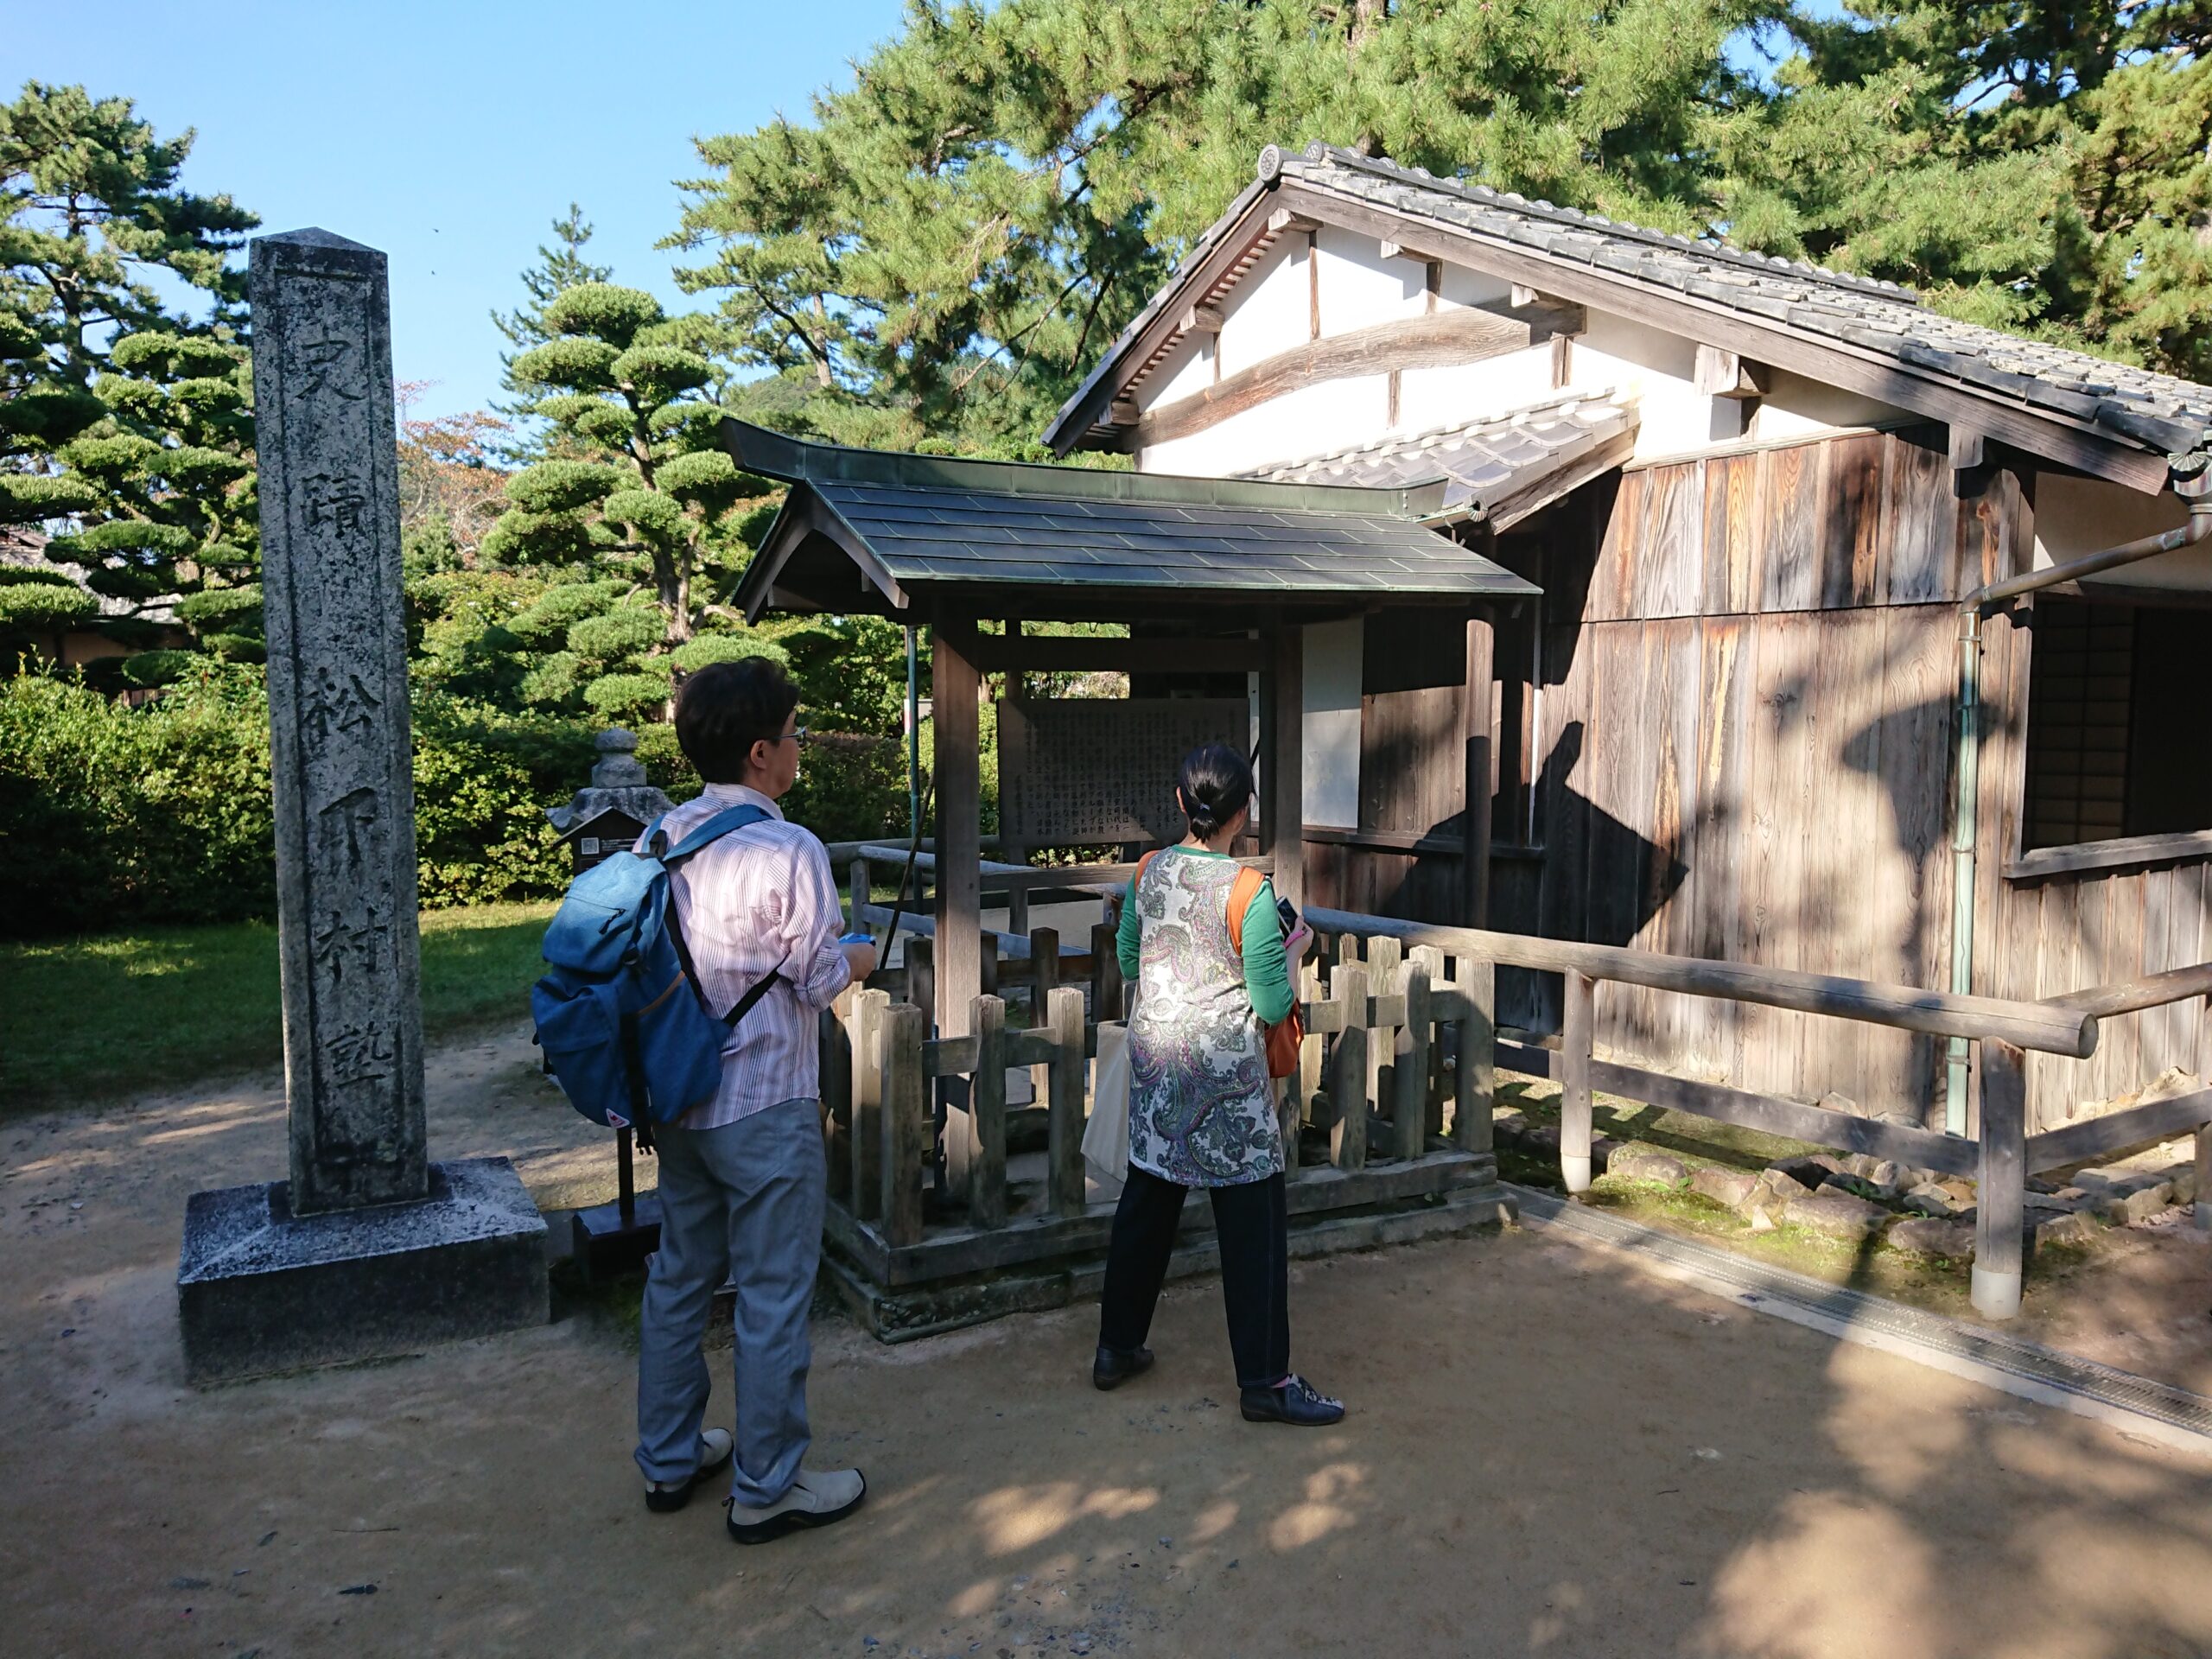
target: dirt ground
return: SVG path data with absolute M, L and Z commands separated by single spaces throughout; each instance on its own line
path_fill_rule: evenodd
M 0 1424 L 0 1649 L 10 1654 L 844 1656 L 1653 1655 L 2115 1659 L 2212 1654 L 2212 1462 L 1752 1313 L 1534 1231 L 1456 1241 L 1294 1268 L 1295 1360 L 1353 1409 L 1342 1427 L 1316 1433 L 1245 1425 L 1236 1415 L 1215 1283 L 1171 1289 L 1154 1332 L 1159 1369 L 1111 1397 L 1086 1386 L 1093 1315 L 1078 1308 L 887 1349 L 836 1320 L 820 1326 L 811 1396 L 819 1462 L 865 1467 L 873 1496 L 850 1523 L 750 1551 L 730 1544 L 706 1495 L 677 1516 L 648 1516 L 628 1458 L 634 1357 L 617 1320 L 590 1307 L 544 1328 L 397 1361 L 195 1392 L 181 1384 L 172 1283 L 187 1193 L 282 1170 L 282 1104 L 264 1084 L 192 1098 L 2 1122 Z M 440 1052 L 433 1069 L 433 1155 L 510 1151 L 549 1207 L 598 1196 L 607 1149 L 533 1079 L 526 1043 L 501 1038 Z M 2177 1251 L 2154 1313 L 2193 1295 Z M 2170 1351 L 2202 1376 L 2212 1323 Z M 2128 1313 L 2109 1295 L 2083 1331 L 2110 1336 Z

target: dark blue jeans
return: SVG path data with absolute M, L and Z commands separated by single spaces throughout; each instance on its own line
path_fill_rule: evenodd
M 1286 1185 L 1280 1172 L 1263 1180 L 1207 1189 L 1213 1208 L 1232 1358 L 1240 1387 L 1272 1387 L 1289 1370 Z M 1102 1296 L 1099 1345 L 1123 1353 L 1143 1346 L 1173 1251 L 1186 1189 L 1131 1165 L 1115 1217 Z

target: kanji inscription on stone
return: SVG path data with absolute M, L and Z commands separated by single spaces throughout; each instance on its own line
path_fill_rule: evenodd
M 423 1092 L 414 827 L 385 258 L 379 251 L 309 230 L 254 241 L 250 273 L 280 912 L 280 944 L 291 1141 L 289 1205 L 300 1215 L 423 1198 L 428 1189 Z
M 1028 848 L 1180 839 L 1186 827 L 1173 795 L 1178 766 L 1187 752 L 1208 741 L 1223 742 L 1242 753 L 1249 748 L 1249 707 L 1244 699 L 1048 699 L 1000 702 L 998 708 L 1001 833 Z

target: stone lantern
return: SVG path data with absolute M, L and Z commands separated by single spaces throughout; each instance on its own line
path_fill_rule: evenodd
M 594 741 L 599 758 L 592 771 L 590 785 L 578 791 L 567 807 L 547 809 L 547 815 L 563 842 L 571 847 L 575 871 L 582 873 L 613 853 L 632 847 L 649 823 L 671 810 L 674 804 L 663 791 L 649 784 L 645 766 L 636 759 L 637 736 L 620 728 L 601 732 Z

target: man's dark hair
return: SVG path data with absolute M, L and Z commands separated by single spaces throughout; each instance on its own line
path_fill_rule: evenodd
M 755 741 L 776 739 L 799 702 L 799 690 L 779 663 L 766 657 L 749 657 L 739 660 L 711 663 L 686 677 L 677 693 L 674 723 L 679 747 L 706 783 L 742 783 L 747 760 Z
M 1255 790 L 1251 769 L 1239 753 L 1221 743 L 1208 743 L 1189 753 L 1181 762 L 1177 780 L 1192 834 L 1203 840 L 1216 835 L 1249 804 Z

